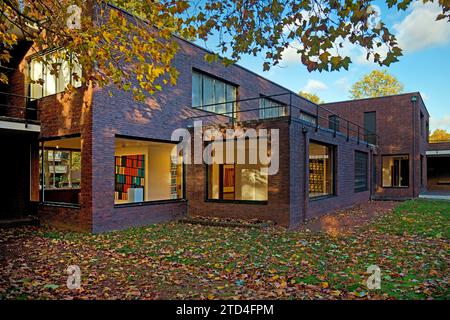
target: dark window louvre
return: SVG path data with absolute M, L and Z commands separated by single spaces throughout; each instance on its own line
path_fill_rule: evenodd
M 329 118 L 329 127 L 330 129 L 335 131 L 339 131 L 339 117 L 335 115 L 330 115 Z
M 364 115 L 364 121 L 365 137 L 365 141 L 372 144 L 376 144 L 376 113 L 375 111 L 373 112 L 365 112 Z
M 368 189 L 368 154 L 364 152 L 356 151 L 355 152 L 355 177 L 354 182 L 355 192 L 360 192 L 369 190 Z

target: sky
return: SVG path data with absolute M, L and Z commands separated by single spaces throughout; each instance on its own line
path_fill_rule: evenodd
M 300 56 L 296 54 L 295 49 L 288 49 L 283 56 L 283 62 L 278 66 L 273 67 L 268 71 L 262 70 L 263 57 L 244 56 L 239 64 L 295 92 L 304 91 L 317 94 L 325 102 L 349 100 L 349 90 L 352 84 L 357 81 L 365 74 L 375 69 L 387 69 L 389 73 L 397 77 L 404 86 L 404 92 L 420 91 L 430 115 L 430 129 L 442 128 L 450 132 L 450 23 L 445 20 L 434 21 L 440 9 L 436 4 L 430 3 L 414 2 L 407 11 L 398 11 L 394 8 L 389 9 L 382 0 L 373 2 L 378 6 L 382 20 L 396 36 L 400 46 L 403 50 L 403 56 L 399 58 L 399 62 L 393 63 L 389 68 L 383 68 L 365 59 L 365 53 L 355 46 L 349 45 L 346 49 L 353 62 L 348 71 L 344 70 L 329 72 L 308 72 L 300 61 Z

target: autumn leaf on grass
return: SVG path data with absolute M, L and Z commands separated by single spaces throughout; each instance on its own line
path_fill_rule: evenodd
M 60 287 L 58 286 L 60 285 L 52 284 L 47 284 L 43 286 L 45 287 L 43 288 L 48 289 L 54 290 Z

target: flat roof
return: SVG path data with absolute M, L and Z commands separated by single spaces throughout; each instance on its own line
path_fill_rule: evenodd
M 409 92 L 391 95 L 382 96 L 378 97 L 370 97 L 357 99 L 353 99 L 343 100 L 332 102 L 323 103 L 320 105 L 328 105 L 346 103 L 354 103 L 362 101 L 370 100 L 387 99 L 388 99 L 400 96 L 405 96 L 418 95 L 421 100 L 424 107 L 428 115 L 430 115 L 428 110 L 422 97 L 420 92 L 418 91 L 412 91 L 414 92 Z

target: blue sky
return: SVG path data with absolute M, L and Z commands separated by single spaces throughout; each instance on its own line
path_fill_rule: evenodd
M 433 20 L 440 9 L 434 4 L 424 4 L 416 2 L 406 11 L 398 11 L 394 8 L 389 10 L 382 2 L 376 1 L 381 13 L 381 18 L 396 35 L 404 52 L 399 62 L 392 64 L 388 69 L 389 73 L 393 74 L 403 83 L 405 92 L 420 91 L 431 116 L 430 129 L 443 128 L 450 132 L 450 23 L 443 20 L 437 22 Z M 349 87 L 367 73 L 375 69 L 380 69 L 379 66 L 364 60 L 365 54 L 355 47 L 350 47 L 348 52 L 353 62 L 348 71 L 320 72 L 309 73 L 299 61 L 299 57 L 293 49 L 286 53 L 285 58 L 281 66 L 272 67 L 269 71 L 263 72 L 262 67 L 263 59 L 259 57 L 244 57 L 239 64 L 296 92 L 302 90 L 318 94 L 326 102 L 345 100 L 349 98 Z M 214 49 L 210 45 L 208 49 Z

